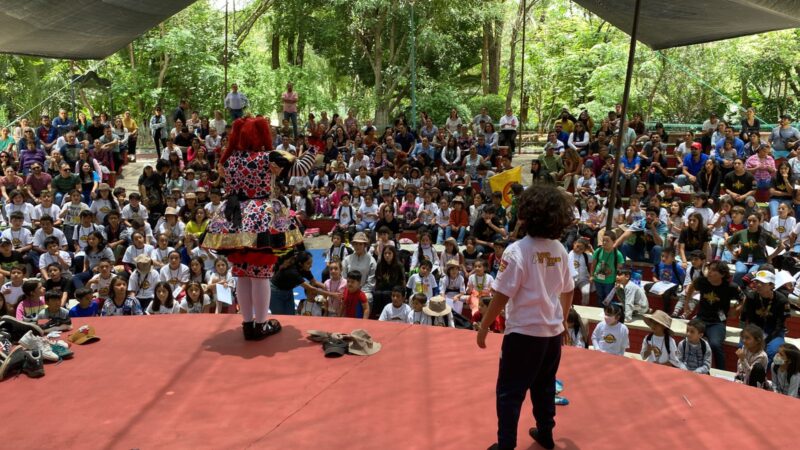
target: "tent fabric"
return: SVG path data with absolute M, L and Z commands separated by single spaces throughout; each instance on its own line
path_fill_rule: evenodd
M 783 29 L 800 27 L 800 0 L 640 0 L 640 17 L 637 39 L 655 50 L 721 40 L 736 37 Z M 621 30 L 629 34 L 632 29 L 635 0 L 573 0 L 577 3 Z
M 194 2 L 196 0 L 71 0 L 66 2 L 55 0 L 0 0 L 0 52 L 69 59 L 101 59 L 111 55 L 141 35 Z

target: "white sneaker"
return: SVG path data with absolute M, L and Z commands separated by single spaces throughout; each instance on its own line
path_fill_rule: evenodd
M 19 341 L 19 344 L 28 351 L 39 351 L 44 359 L 48 361 L 57 362 L 59 359 L 58 355 L 54 353 L 48 341 L 41 337 L 34 335 L 32 331 L 28 331 Z

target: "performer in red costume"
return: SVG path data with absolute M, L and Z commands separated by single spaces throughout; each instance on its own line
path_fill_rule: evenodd
M 305 175 L 315 162 L 314 150 L 296 156 L 286 152 L 272 150 L 272 139 L 269 123 L 263 118 L 244 117 L 234 121 L 227 147 L 219 159 L 218 171 L 224 178 L 225 201 L 220 213 L 210 220 L 202 247 L 226 255 L 232 265 L 233 275 L 237 276 L 236 296 L 243 318 L 243 332 L 245 340 L 259 340 L 280 331 L 282 325 L 275 319 L 267 320 L 271 292 L 269 281 L 278 258 L 289 253 L 304 240 L 294 215 L 281 200 L 282 186 L 290 177 Z

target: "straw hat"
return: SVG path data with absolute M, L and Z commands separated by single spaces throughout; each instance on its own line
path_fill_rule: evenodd
M 174 215 L 177 216 L 178 214 L 178 212 L 176 208 L 172 207 L 167 207 L 164 214 L 166 216 L 170 215 Z
M 152 260 L 148 255 L 142 254 L 137 256 L 134 260 L 134 261 L 137 265 L 140 264 L 148 264 L 146 265 L 152 264 Z
M 75 332 L 69 336 L 69 341 L 77 345 L 81 345 L 100 340 L 100 338 L 96 336 L 96 333 L 94 327 L 87 325 L 82 326 Z
M 370 242 L 365 233 L 361 232 L 357 232 L 359 233 L 356 233 L 351 241 L 351 243 L 360 243 L 369 244 Z
M 451 243 L 457 246 L 458 246 L 457 240 L 451 236 L 444 241 L 445 245 L 447 243 Z
M 452 201 L 453 203 L 458 202 L 459 202 L 463 205 L 464 204 L 464 200 L 463 197 L 459 196 L 456 196 Z
M 455 259 L 451 259 L 447 261 L 446 265 L 446 269 L 448 270 L 453 267 L 459 268 L 460 266 L 459 262 Z
M 110 185 L 106 183 L 101 183 L 98 187 L 98 191 L 106 190 L 109 191 L 111 190 Z
M 447 303 L 444 297 L 440 296 L 437 296 L 430 298 L 426 306 L 423 307 L 423 311 L 428 315 L 434 317 L 439 317 L 447 315 L 451 313 L 452 309 Z
M 659 324 L 663 326 L 667 329 L 671 331 L 671 323 L 672 319 L 668 314 L 661 310 L 657 310 L 650 314 L 645 314 L 644 319 L 645 323 L 651 328 L 653 328 L 653 323 Z

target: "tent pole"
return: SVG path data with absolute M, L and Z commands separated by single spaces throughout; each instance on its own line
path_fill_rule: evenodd
M 623 133 L 627 134 L 626 116 L 630 92 L 630 87 L 632 79 L 636 49 L 637 36 L 640 12 L 640 6 L 641 0 L 636 0 L 635 5 L 628 58 L 621 113 L 619 118 L 620 124 L 616 139 L 614 160 L 615 165 L 610 185 L 610 191 L 607 204 L 606 230 L 609 231 L 613 228 L 613 213 L 615 206 L 617 195 L 622 193 L 617 193 L 622 151 L 622 141 Z
M 77 123 L 78 118 L 77 114 L 76 105 L 75 80 L 75 61 L 71 60 L 70 68 L 71 68 L 70 84 L 71 90 L 71 96 L 72 116 L 73 120 Z
M 522 110 L 524 102 L 524 85 L 525 63 L 526 26 L 527 18 L 527 9 L 526 0 L 522 0 L 523 15 L 522 32 L 521 55 L 520 80 L 520 108 L 518 112 L 520 120 L 519 119 L 518 134 L 518 142 L 517 153 L 522 155 L 522 144 L 523 124 L 521 119 L 522 115 Z M 508 157 L 512 157 L 515 155 L 511 155 Z

